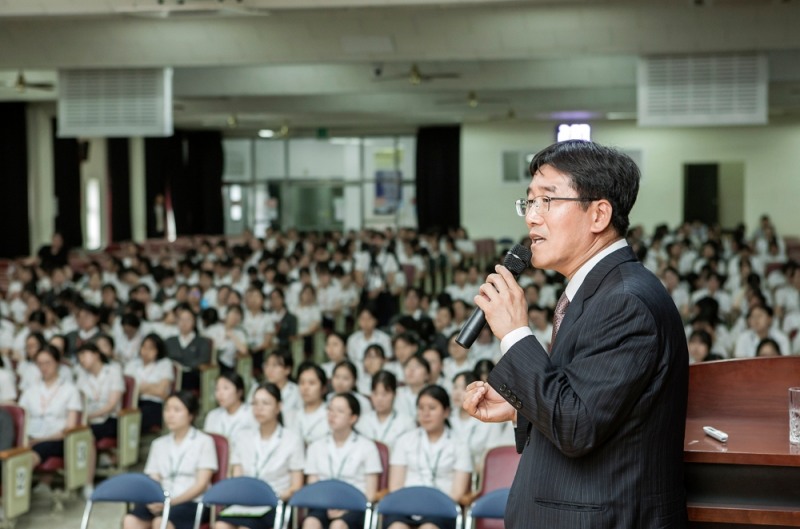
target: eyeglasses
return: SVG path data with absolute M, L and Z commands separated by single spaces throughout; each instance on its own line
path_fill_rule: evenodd
M 550 205 L 552 201 L 565 201 L 588 202 L 600 200 L 596 198 L 584 198 L 580 197 L 576 198 L 540 196 L 539 196 L 532 199 L 519 199 L 515 201 L 515 205 L 516 211 L 519 216 L 525 217 L 530 210 L 532 209 L 535 214 L 543 214 L 550 211 Z

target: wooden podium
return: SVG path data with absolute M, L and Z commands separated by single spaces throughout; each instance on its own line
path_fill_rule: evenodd
M 800 357 L 779 357 L 728 360 L 691 365 L 684 451 L 688 512 L 691 527 L 699 529 L 758 527 L 764 529 L 782 527 L 800 527 L 800 446 L 789 444 L 788 405 L 788 387 L 800 386 Z M 712 426 L 729 434 L 728 441 L 724 444 L 704 434 L 702 426 Z

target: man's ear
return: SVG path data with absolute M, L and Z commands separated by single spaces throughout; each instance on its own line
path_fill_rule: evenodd
M 592 203 L 590 207 L 592 218 L 592 232 L 597 233 L 601 233 L 607 229 L 611 225 L 611 221 L 613 212 L 613 208 L 609 201 L 605 199 L 601 199 Z

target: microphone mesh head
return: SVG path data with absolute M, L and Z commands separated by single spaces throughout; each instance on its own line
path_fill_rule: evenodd
M 503 265 L 516 276 L 518 275 L 528 267 L 532 256 L 530 248 L 519 244 L 513 247 L 506 255 L 504 259 Z

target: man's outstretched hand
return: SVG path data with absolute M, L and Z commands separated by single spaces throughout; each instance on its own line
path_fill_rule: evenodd
M 503 422 L 516 419 L 516 410 L 487 383 L 480 381 L 476 381 L 467 386 L 462 407 L 466 411 L 472 416 L 484 422 Z

